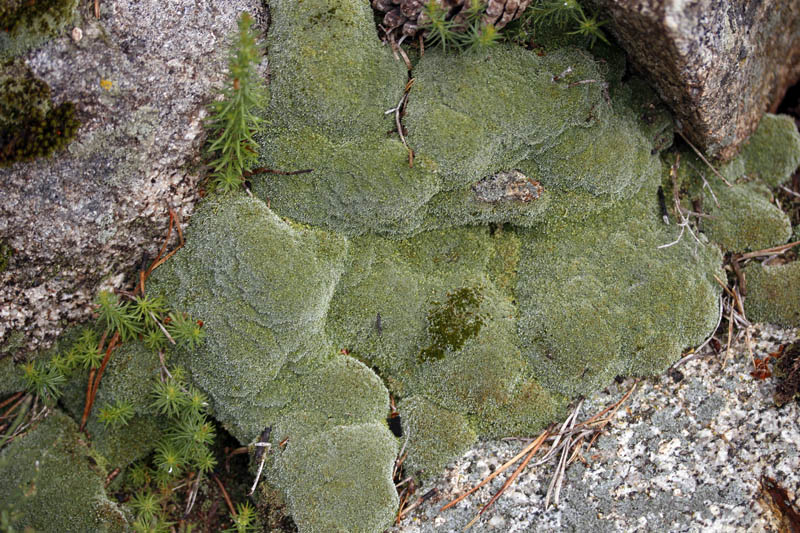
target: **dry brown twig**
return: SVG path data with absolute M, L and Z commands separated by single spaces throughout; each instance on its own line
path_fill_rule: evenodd
M 545 499 L 545 509 L 549 506 L 551 499 L 555 505 L 559 504 L 566 468 L 576 460 L 582 459 L 581 451 L 585 442 L 589 439 L 586 450 L 590 449 L 597 438 L 611 421 L 620 407 L 633 393 L 638 383 L 638 380 L 619 400 L 583 422 L 576 422 L 584 400 L 579 402 L 562 424 L 559 431 L 554 432 L 552 426 L 548 427 L 535 439 L 530 442 L 514 457 L 498 468 L 474 487 L 445 505 L 439 510 L 442 512 L 459 503 L 523 458 L 524 460 L 492 498 L 466 526 L 465 530 L 475 524 L 485 512 L 507 489 L 516 479 L 524 468 L 529 464 L 533 457 L 547 441 L 552 441 L 548 450 L 533 466 L 539 466 L 559 455 L 555 471 L 551 479 Z
M 681 137 L 685 141 L 707 166 L 711 169 L 713 173 L 723 181 L 728 187 L 732 187 L 732 184 L 725 179 L 722 175 L 708 160 L 688 139 L 680 130 L 676 129 L 676 131 Z

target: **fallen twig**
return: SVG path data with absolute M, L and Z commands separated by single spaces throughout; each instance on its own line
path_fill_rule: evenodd
M 676 131 L 681 137 L 692 149 L 708 167 L 712 170 L 714 174 L 722 180 L 728 187 L 732 187 L 732 185 L 706 158 L 688 139 L 681 131 L 676 129 Z
M 211 474 L 211 476 L 215 481 L 219 487 L 221 491 L 225 501 L 229 509 L 231 516 L 237 517 L 237 513 L 227 492 L 223 484 L 215 474 Z

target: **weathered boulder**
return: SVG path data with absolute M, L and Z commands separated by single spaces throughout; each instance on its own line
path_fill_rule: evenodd
M 199 7 L 191 0 L 115 2 L 101 3 L 101 19 L 94 18 L 93 4 L 72 1 L 32 2 L 13 0 L 0 6 L 4 29 L 0 29 L 0 56 L 9 49 L 15 53 L 50 92 L 54 106 L 73 101 L 81 126 L 74 141 L 52 157 L 0 169 L 0 354 L 47 346 L 65 325 L 88 317 L 92 300 L 102 279 L 118 285 L 123 277 L 105 278 L 138 268 L 145 256 L 154 257 L 164 236 L 170 205 L 185 223 L 198 197 L 198 183 L 202 176 L 203 119 L 215 88 L 223 84 L 228 37 L 233 33 L 240 11 L 249 10 L 265 28 L 263 4 L 256 0 L 233 0 Z M 61 9 L 70 22 L 53 20 Z M 33 30 L 51 40 L 30 39 Z
M 594 0 L 611 19 L 610 30 L 625 49 L 634 65 L 646 75 L 675 113 L 678 129 L 709 154 L 727 161 L 735 155 L 741 145 L 755 129 L 762 114 L 769 110 L 775 111 L 786 90 L 797 81 L 800 74 L 800 2 L 741 2 L 721 0 L 706 0 L 689 3 L 677 0 Z

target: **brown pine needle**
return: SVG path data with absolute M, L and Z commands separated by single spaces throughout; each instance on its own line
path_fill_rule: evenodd
M 547 437 L 549 435 L 548 430 L 545 430 L 538 438 L 529 444 L 520 452 L 514 457 L 505 463 L 477 485 L 464 494 L 442 507 L 439 512 L 441 512 L 455 505 L 482 487 L 507 469 L 527 454 L 530 450 L 538 447 Z
M 219 487 L 221 491 L 225 501 L 229 509 L 231 515 L 235 518 L 237 517 L 237 513 L 225 488 L 223 484 L 215 474 L 211 474 L 211 476 L 215 481 Z
M 473 525 L 479 520 L 481 516 L 504 492 L 515 480 L 519 475 L 521 471 L 525 468 L 544 442 L 549 434 L 549 430 L 545 430 L 534 442 L 534 445 L 528 453 L 526 457 L 498 491 L 473 519 L 465 526 L 464 531 L 468 530 Z
M 751 252 L 743 254 L 739 257 L 739 261 L 743 260 L 771 255 L 779 255 L 784 253 L 789 250 L 795 246 L 800 245 L 800 241 L 797 241 L 775 247 Z
M 692 149 L 700 158 L 712 171 L 715 175 L 719 177 L 728 187 L 732 187 L 732 184 L 721 175 L 717 170 L 707 159 L 688 139 L 681 131 L 676 129 L 677 132 L 681 137 Z

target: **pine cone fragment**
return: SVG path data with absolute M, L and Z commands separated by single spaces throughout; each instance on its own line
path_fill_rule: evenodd
M 426 0 L 372 0 L 372 6 L 375 11 L 384 15 L 382 24 L 387 34 L 392 34 L 398 31 L 404 36 L 415 37 L 422 32 L 423 36 L 425 31 L 424 26 L 430 22 L 425 12 Z M 487 0 L 482 19 L 483 26 L 491 24 L 497 29 L 501 29 L 509 23 L 519 17 L 528 6 L 531 0 Z M 474 0 L 434 0 L 448 13 L 447 18 L 453 22 L 457 31 L 464 31 L 468 29 L 466 24 L 467 12 L 472 8 Z

